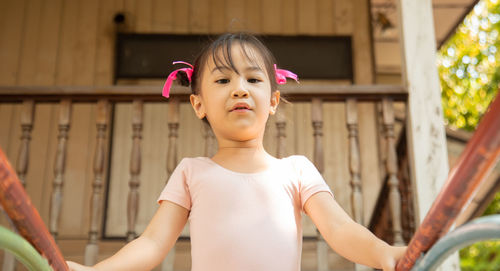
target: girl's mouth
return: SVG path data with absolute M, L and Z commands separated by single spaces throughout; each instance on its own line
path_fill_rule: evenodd
M 234 112 L 234 111 L 238 112 L 242 112 L 246 111 L 251 110 L 249 105 L 245 103 L 237 103 L 231 108 L 230 112 Z

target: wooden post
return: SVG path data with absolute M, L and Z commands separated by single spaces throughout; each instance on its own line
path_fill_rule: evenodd
M 323 125 L 323 119 L 322 117 L 323 113 L 322 100 L 319 98 L 313 98 L 311 105 L 311 113 L 313 130 L 314 142 L 314 151 L 313 155 L 314 159 L 314 163 L 320 173 L 323 174 L 324 170 L 324 158 L 322 136 L 323 138 L 323 133 L 322 129 Z M 328 246 L 323 238 L 319 232 L 317 232 L 318 239 L 317 242 L 317 249 L 318 271 L 328 271 Z
M 386 98 L 382 100 L 383 114 L 383 119 L 386 135 L 387 156 L 386 159 L 386 169 L 388 177 L 389 193 L 389 201 L 392 219 L 394 245 L 400 246 L 405 244 L 402 236 L 401 213 L 401 196 L 399 190 L 399 180 L 397 177 L 398 170 L 396 148 L 395 144 L 394 123 L 394 111 L 392 99 Z
M 66 143 L 68 138 L 68 134 L 70 126 L 71 112 L 71 100 L 67 99 L 63 99 L 60 103 L 59 120 L 59 127 L 58 144 L 54 167 L 54 175 L 53 188 L 51 200 L 50 217 L 49 228 L 51 233 L 55 240 L 57 240 L 59 217 L 62 204 L 62 194 L 63 178 L 65 169 L 66 151 Z
M 132 128 L 133 132 L 132 139 L 132 150 L 130 164 L 130 171 L 131 177 L 129 183 L 129 190 L 127 210 L 128 225 L 127 240 L 129 242 L 136 238 L 137 235 L 135 229 L 137 219 L 137 215 L 139 207 L 139 192 L 141 165 L 141 146 L 143 122 L 143 104 L 142 100 L 134 100 L 132 106 Z
M 444 184 L 449 171 L 447 149 L 441 102 L 440 86 L 436 64 L 436 47 L 432 6 L 432 0 L 415 1 L 411 0 L 398 0 L 397 2 L 400 24 L 400 31 L 402 54 L 403 81 L 408 91 L 408 99 L 407 135 L 410 161 L 411 177 L 414 194 L 416 219 L 418 224 L 422 221 L 441 188 Z M 442 270 L 459 270 L 458 254 L 454 253 L 442 266 Z
M 98 101 L 97 106 L 97 114 L 96 118 L 97 132 L 97 137 L 94 158 L 94 165 L 93 169 L 94 173 L 94 180 L 92 186 L 92 197 L 90 205 L 90 225 L 88 241 L 85 250 L 84 264 L 89 266 L 94 265 L 97 261 L 98 250 L 99 248 L 97 243 L 100 226 L 100 222 L 102 211 L 102 194 L 104 173 L 104 169 L 106 153 L 106 148 L 105 144 L 106 140 L 106 134 L 108 126 L 108 120 L 109 102 L 103 99 Z

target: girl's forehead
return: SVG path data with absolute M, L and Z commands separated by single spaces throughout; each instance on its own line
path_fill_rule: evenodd
M 214 69 L 229 69 L 234 71 L 238 73 L 238 69 L 242 68 L 251 67 L 255 67 L 260 68 L 264 73 L 266 70 L 265 63 L 262 55 L 252 46 L 243 46 L 239 44 L 233 44 L 230 48 L 226 48 L 220 47 L 211 54 L 206 60 L 205 70 L 211 71 Z

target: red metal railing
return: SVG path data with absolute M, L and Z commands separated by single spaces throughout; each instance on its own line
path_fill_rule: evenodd
M 66 271 L 68 268 L 64 259 L 54 240 L 45 226 L 38 212 L 32 204 L 21 183 L 1 149 L 0 150 L 0 202 L 5 211 L 13 222 L 20 234 L 33 245 L 38 252 L 47 259 L 52 268 L 56 271 Z
M 500 157 L 500 94 L 491 104 L 487 112 L 483 117 L 476 131 L 464 150 L 455 167 L 451 170 L 447 180 L 444 186 L 409 244 L 408 249 L 404 257 L 398 264 L 396 270 L 401 271 L 410 270 L 423 251 L 424 252 L 428 251 L 433 244 L 442 236 L 447 233 L 460 213 L 462 209 L 472 197 L 477 189 L 493 168 Z

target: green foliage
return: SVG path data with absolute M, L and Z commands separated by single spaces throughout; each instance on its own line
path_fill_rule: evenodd
M 487 215 L 500 214 L 500 192 L 497 192 L 493 200 L 490 204 L 485 211 L 486 212 L 482 215 Z
M 497 94 L 500 84 L 500 0 L 481 0 L 458 28 L 456 32 L 438 52 L 438 64 L 442 93 L 442 101 L 445 121 L 448 125 L 458 128 L 473 131 L 490 103 Z M 500 270 L 500 240 L 492 240 L 477 243 L 462 249 L 460 253 L 461 269 L 467 271 L 492 270 Z M 485 211 L 484 215 L 500 214 L 500 191 Z
M 461 266 L 462 271 L 473 271 L 496 270 L 500 270 L 500 240 L 491 240 L 487 241 L 479 242 L 464 249 L 460 250 Z
M 472 131 L 478 123 L 480 118 L 498 91 L 500 80 L 500 0 L 482 0 L 476 5 L 471 13 L 467 16 L 462 24 L 458 27 L 457 31 L 438 52 L 438 63 L 442 92 L 442 101 L 445 120 L 451 126 Z
M 460 259 L 461 269 L 464 271 L 496 270 L 500 270 L 500 240 L 490 240 L 476 243 L 460 250 Z M 485 211 L 483 215 L 487 215 L 500 214 L 500 193 L 496 193 L 495 198 Z

